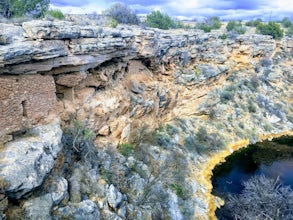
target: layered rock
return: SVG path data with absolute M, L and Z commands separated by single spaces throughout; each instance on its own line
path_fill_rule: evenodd
M 5 144 L 2 148 L 0 154 L 0 168 L 1 166 L 0 175 L 7 184 L 4 190 L 9 197 L 18 199 L 35 188 L 41 185 L 45 178 L 54 166 L 54 161 L 61 149 L 61 143 L 62 131 L 59 124 L 59 120 L 56 121 L 47 125 L 35 127 L 26 134 L 27 137 L 22 137 Z

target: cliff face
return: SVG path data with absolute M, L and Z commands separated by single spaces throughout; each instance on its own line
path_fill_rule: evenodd
M 290 133 L 293 125 L 292 90 L 293 39 L 275 41 L 268 36 L 252 35 L 243 35 L 233 39 L 223 40 L 216 34 L 207 34 L 191 30 L 164 31 L 125 26 L 114 29 L 94 26 L 78 26 L 69 22 L 31 21 L 19 26 L 0 24 L 4 31 L 0 35 L 0 144 L 0 178 L 3 186 L 1 192 L 1 205 L 13 198 L 21 199 L 20 206 L 3 205 L 2 212 L 11 217 L 20 212 L 27 218 L 43 215 L 55 218 L 70 217 L 75 219 L 79 216 L 106 219 L 113 218 L 148 219 L 158 217 L 176 219 L 206 219 L 212 216 L 211 208 L 210 186 L 207 181 L 213 164 L 236 147 L 260 140 L 265 136 Z M 68 148 L 64 147 L 61 158 L 54 162 L 61 149 L 61 126 L 64 132 L 73 119 L 83 123 L 93 132 L 97 150 L 95 160 L 66 162 Z M 46 212 L 38 214 L 34 208 L 41 201 L 45 202 Z M 42 193 L 27 195 L 42 184 Z M 15 181 L 15 173 L 25 174 Z M 64 171 L 65 163 L 73 166 Z M 46 178 L 55 165 L 53 172 Z M 128 146 L 126 154 L 124 147 Z

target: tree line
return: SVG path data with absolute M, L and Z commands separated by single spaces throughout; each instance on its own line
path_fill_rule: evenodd
M 201 29 L 205 32 L 209 32 L 212 30 L 221 29 L 222 24 L 218 16 L 211 17 L 201 22 L 197 22 L 195 26 L 185 25 L 181 21 L 171 18 L 170 16 L 159 11 L 154 11 L 147 15 L 145 21 L 141 22 L 134 10 L 126 5 L 120 3 L 116 3 L 110 8 L 104 11 L 103 15 L 111 18 L 110 26 L 115 27 L 119 24 L 144 25 L 150 27 L 162 29 L 189 28 Z M 50 0 L 0 0 L 0 16 L 7 18 L 26 16 L 29 16 L 37 18 L 42 17 L 46 14 L 48 14 L 55 18 L 61 19 L 65 17 L 60 10 L 48 10 L 49 6 Z M 286 17 L 281 21 L 277 22 L 273 21 L 266 23 L 259 19 L 243 23 L 239 20 L 233 20 L 229 21 L 226 27 L 227 35 L 226 33 L 221 36 L 222 39 L 226 39 L 228 35 L 235 35 L 244 34 L 246 31 L 246 27 L 256 27 L 256 32 L 260 34 L 272 36 L 275 39 L 281 39 L 284 35 L 284 29 L 286 29 L 286 36 L 293 37 L 293 25 L 290 19 Z

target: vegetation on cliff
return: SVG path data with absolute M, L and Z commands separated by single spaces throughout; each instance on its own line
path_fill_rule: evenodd
M 256 27 L 258 32 L 259 33 L 265 35 L 269 35 L 273 37 L 275 39 L 281 39 L 283 37 L 284 33 L 285 32 L 281 29 L 280 24 L 271 21 L 266 24 L 262 23 L 260 24 Z

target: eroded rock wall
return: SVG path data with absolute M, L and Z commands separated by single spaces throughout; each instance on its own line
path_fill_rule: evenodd
M 223 155 L 232 150 L 231 146 L 261 140 L 263 135 L 284 133 L 292 131 L 293 110 L 292 105 L 292 59 L 293 39 L 275 41 L 268 36 L 252 35 L 241 35 L 233 39 L 222 40 L 217 33 L 208 34 L 194 30 L 179 30 L 165 31 L 129 26 L 119 26 L 115 29 L 95 26 L 80 26 L 64 21 L 30 21 L 19 26 L 0 24 L 4 31 L 0 35 L 0 137 L 1 146 L 0 153 L 1 178 L 0 205 L 12 198 L 21 198 L 33 194 L 27 199 L 22 200 L 21 205 L 9 207 L 7 215 L 13 218 L 13 210 L 28 218 L 53 216 L 57 218 L 146 219 L 170 218 L 175 219 L 206 219 L 214 217 L 210 204 L 210 186 L 207 182 L 212 161 L 217 161 L 217 155 Z M 94 134 L 95 143 L 98 150 L 95 162 L 86 157 L 87 161 L 72 161 L 68 159 L 76 147 L 66 148 L 58 162 L 54 162 L 61 149 L 61 133 L 60 124 L 64 128 L 74 120 L 85 123 Z M 45 213 L 35 212 L 40 200 L 46 206 Z M 34 194 L 33 190 L 44 182 L 43 191 Z M 122 143 L 130 143 L 134 145 L 123 145 L 130 147 L 126 153 L 121 149 Z M 53 174 L 46 178 L 56 163 Z M 13 176 L 19 174 L 20 182 Z
M 0 76 L 0 109 L 1 113 L 0 118 L 0 125 L 1 127 L 0 136 L 24 129 L 28 129 L 33 125 L 37 125 L 41 119 L 48 116 L 49 112 L 56 104 L 56 93 L 55 83 L 53 77 L 48 75 L 44 76 L 37 74 L 33 75 L 19 75 L 21 76 L 10 75 Z

